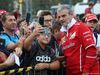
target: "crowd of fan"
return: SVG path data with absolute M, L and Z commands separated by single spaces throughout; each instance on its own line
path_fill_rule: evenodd
M 1 39 L 5 39 L 5 47 L 4 49 L 0 49 L 0 69 L 1 71 L 6 70 L 14 69 L 22 67 L 34 66 L 36 71 L 36 75 L 38 75 L 40 70 L 41 72 L 41 75 L 50 75 L 51 70 L 59 70 L 58 75 L 61 75 L 61 71 L 62 71 L 60 67 L 63 66 L 64 70 L 63 71 L 64 74 L 62 75 L 88 75 L 88 73 L 92 73 L 93 68 L 89 67 L 90 71 L 84 69 L 83 68 L 81 72 L 77 71 L 75 70 L 78 70 L 74 68 L 74 72 L 73 69 L 69 67 L 69 62 L 67 62 L 67 55 L 67 48 L 71 48 L 69 47 L 74 45 L 75 44 L 65 45 L 68 43 L 64 44 L 66 41 L 67 40 L 71 40 L 69 39 L 64 37 L 64 35 L 70 32 L 66 32 L 68 28 L 70 28 L 70 26 L 68 27 L 69 23 L 71 24 L 69 25 L 74 24 L 74 21 L 77 25 L 82 24 L 79 28 L 83 30 L 82 31 L 86 29 L 92 32 L 93 33 L 92 37 L 93 35 L 95 43 L 95 46 L 90 47 L 85 51 L 89 51 L 89 49 L 93 50 L 90 54 L 87 54 L 88 52 L 85 53 L 89 56 L 89 55 L 92 56 L 91 53 L 95 55 L 98 60 L 100 66 L 100 42 L 99 44 L 100 38 L 100 15 L 97 15 L 97 16 L 91 12 L 92 6 L 93 8 L 93 3 L 90 2 L 89 7 L 89 8 L 85 10 L 85 14 L 83 15 L 76 15 L 67 7 L 63 6 L 60 8 L 58 8 L 57 13 L 53 15 L 49 10 L 41 10 L 37 12 L 37 16 L 38 22 L 27 23 L 26 20 L 26 18 L 23 18 L 18 10 L 14 10 L 13 12 L 8 13 L 8 12 L 4 10 L 0 10 L 0 37 Z M 15 54 L 20 60 L 20 66 L 19 66 L 16 64 L 15 63 L 16 60 L 11 56 Z M 83 41 L 81 37 L 83 48 L 91 44 L 94 44 L 94 42 L 93 41 L 88 44 L 87 44 Z M 24 75 L 30 75 L 34 75 L 34 71 L 32 70 L 31 69 L 28 73 L 26 72 L 22 74 Z M 44 17 L 44 21 L 43 25 L 41 25 L 39 24 L 39 20 L 41 16 Z M 87 59 L 88 60 L 93 64 L 95 64 L 91 62 L 97 62 L 95 58 L 95 60 Z M 91 36 L 91 33 L 86 36 L 83 37 L 89 37 Z M 95 68 L 94 66 L 91 67 L 98 69 L 96 64 Z M 100 74 L 97 70 L 94 70 L 98 74 Z M 54 71 L 52 75 L 56 75 Z M 88 26 L 84 26 L 84 22 L 86 25 Z M 69 35 L 72 36 L 71 32 Z M 85 28 L 80 28 L 82 27 L 87 27 Z M 74 34 L 72 38 L 75 37 Z M 100 67 L 99 66 L 99 70 L 100 72 Z M 65 28 L 63 27 L 67 27 L 67 29 Z M 65 49 L 66 49 L 66 52 L 65 53 Z M 70 17 L 68 16 L 69 14 L 70 16 Z M 90 41 L 91 37 L 90 39 L 88 38 Z M 77 28 L 76 31 L 78 30 Z M 84 43 L 86 44 L 85 46 Z M 73 54 L 73 56 L 72 59 L 74 56 Z M 70 64 L 72 63 L 71 61 Z M 82 65 L 84 64 L 83 62 Z

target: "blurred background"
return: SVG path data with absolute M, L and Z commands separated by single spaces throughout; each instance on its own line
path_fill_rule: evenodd
M 83 11 L 79 13 L 79 12 L 75 12 L 78 11 L 79 10 L 80 12 L 82 9 L 82 8 L 85 9 L 83 6 L 86 5 L 84 6 L 88 7 L 87 3 L 90 1 L 92 1 L 96 4 L 98 1 L 100 4 L 100 0 L 0 0 L 0 10 L 4 9 L 5 10 L 8 12 L 11 12 L 15 10 L 15 9 L 20 10 L 21 13 L 23 17 L 25 17 L 27 12 L 31 13 L 31 20 L 30 21 L 34 20 L 36 16 L 38 10 L 50 10 L 53 14 L 57 11 L 56 10 L 59 6 L 64 4 L 67 5 L 72 8 L 73 12 L 74 10 L 76 15 L 77 14 L 82 14 L 83 12 Z M 80 2 L 82 6 L 81 7 L 81 8 L 77 8 L 80 7 L 80 4 L 79 4 Z M 79 9 L 77 10 L 75 9 Z

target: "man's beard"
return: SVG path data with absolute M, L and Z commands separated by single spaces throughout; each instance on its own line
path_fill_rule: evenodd
M 65 22 L 63 21 L 61 22 L 63 26 L 67 26 L 70 22 L 70 21 Z

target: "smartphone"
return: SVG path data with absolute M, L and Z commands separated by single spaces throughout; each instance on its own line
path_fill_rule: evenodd
M 0 39 L 0 49 L 5 49 L 5 39 Z
M 39 22 L 41 26 L 42 25 L 43 27 L 44 23 L 44 17 L 42 16 L 39 18 Z
M 23 27 L 23 38 L 25 35 L 25 27 Z
M 28 25 L 29 23 L 30 17 L 30 13 L 27 13 L 26 17 L 26 21 Z

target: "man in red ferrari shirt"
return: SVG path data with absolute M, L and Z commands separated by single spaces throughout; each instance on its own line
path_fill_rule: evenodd
M 58 18 L 61 22 L 63 26 L 62 25 L 61 31 L 63 32 L 61 38 L 62 43 L 63 51 L 66 61 L 67 71 L 67 75 L 92 75 L 90 74 L 94 75 L 99 74 L 99 65 L 97 57 L 97 49 L 96 49 L 93 37 L 92 31 L 88 26 L 83 23 L 76 22 L 75 18 L 74 20 L 75 15 L 74 14 L 71 10 L 71 9 L 65 6 L 61 6 L 61 7 L 57 9 L 57 12 Z
M 91 0 L 88 4 L 88 8 L 85 9 L 85 16 L 87 14 L 91 14 L 91 9 L 93 8 L 94 4 Z

